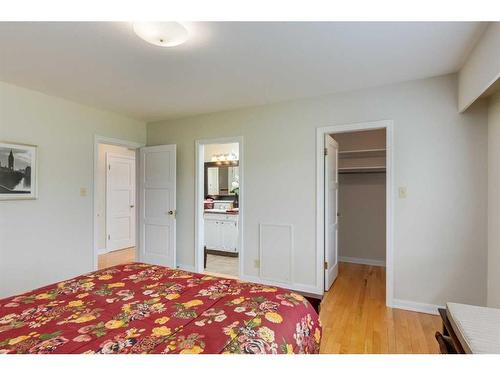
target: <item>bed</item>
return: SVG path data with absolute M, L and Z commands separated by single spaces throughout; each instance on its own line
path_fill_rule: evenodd
M 440 346 L 441 353 L 446 354 L 496 354 L 500 353 L 500 309 L 491 308 L 455 303 L 448 303 L 445 309 L 438 309 L 443 322 L 443 332 L 436 332 L 436 338 Z
M 131 263 L 97 271 L 20 295 L 0 300 L 0 353 L 75 353 L 155 353 L 162 354 L 191 353 L 239 353 L 244 354 L 319 353 L 321 329 L 317 313 L 305 297 L 299 294 L 280 288 L 221 278 L 141 263 Z

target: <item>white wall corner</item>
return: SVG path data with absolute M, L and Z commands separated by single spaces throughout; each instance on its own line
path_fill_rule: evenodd
M 460 112 L 463 112 L 487 91 L 500 77 L 500 68 L 499 64 L 500 58 L 500 45 L 498 41 L 500 37 L 500 23 L 493 22 L 489 24 L 480 38 L 477 42 L 458 74 L 458 107 Z
M 438 315 L 438 308 L 444 308 L 444 306 L 437 305 L 417 302 L 405 300 L 397 299 L 393 299 L 392 308 L 407 310 L 416 312 L 429 314 Z

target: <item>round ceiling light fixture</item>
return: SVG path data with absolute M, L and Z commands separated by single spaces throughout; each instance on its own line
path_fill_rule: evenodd
M 172 47 L 177 46 L 185 42 L 188 37 L 188 31 L 184 26 L 176 22 L 137 22 L 133 24 L 134 32 L 142 39 L 151 44 L 163 47 Z

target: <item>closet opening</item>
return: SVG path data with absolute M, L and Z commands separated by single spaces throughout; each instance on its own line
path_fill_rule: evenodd
M 325 275 L 324 288 L 327 294 L 335 293 L 335 281 L 338 280 L 339 287 L 347 285 L 352 292 L 367 292 L 384 305 L 386 300 L 387 226 L 387 199 L 388 195 L 387 160 L 387 128 L 325 133 L 324 164 L 324 217 Z

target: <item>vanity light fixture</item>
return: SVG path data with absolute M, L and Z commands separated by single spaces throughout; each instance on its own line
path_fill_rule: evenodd
M 175 22 L 135 22 L 133 26 L 134 31 L 139 37 L 147 42 L 157 46 L 166 47 L 172 47 L 177 46 L 185 42 L 188 38 L 188 31 L 182 24 Z
M 230 154 L 215 154 L 211 157 L 211 161 L 216 163 L 219 164 L 236 164 L 238 160 L 237 156 L 234 152 Z

